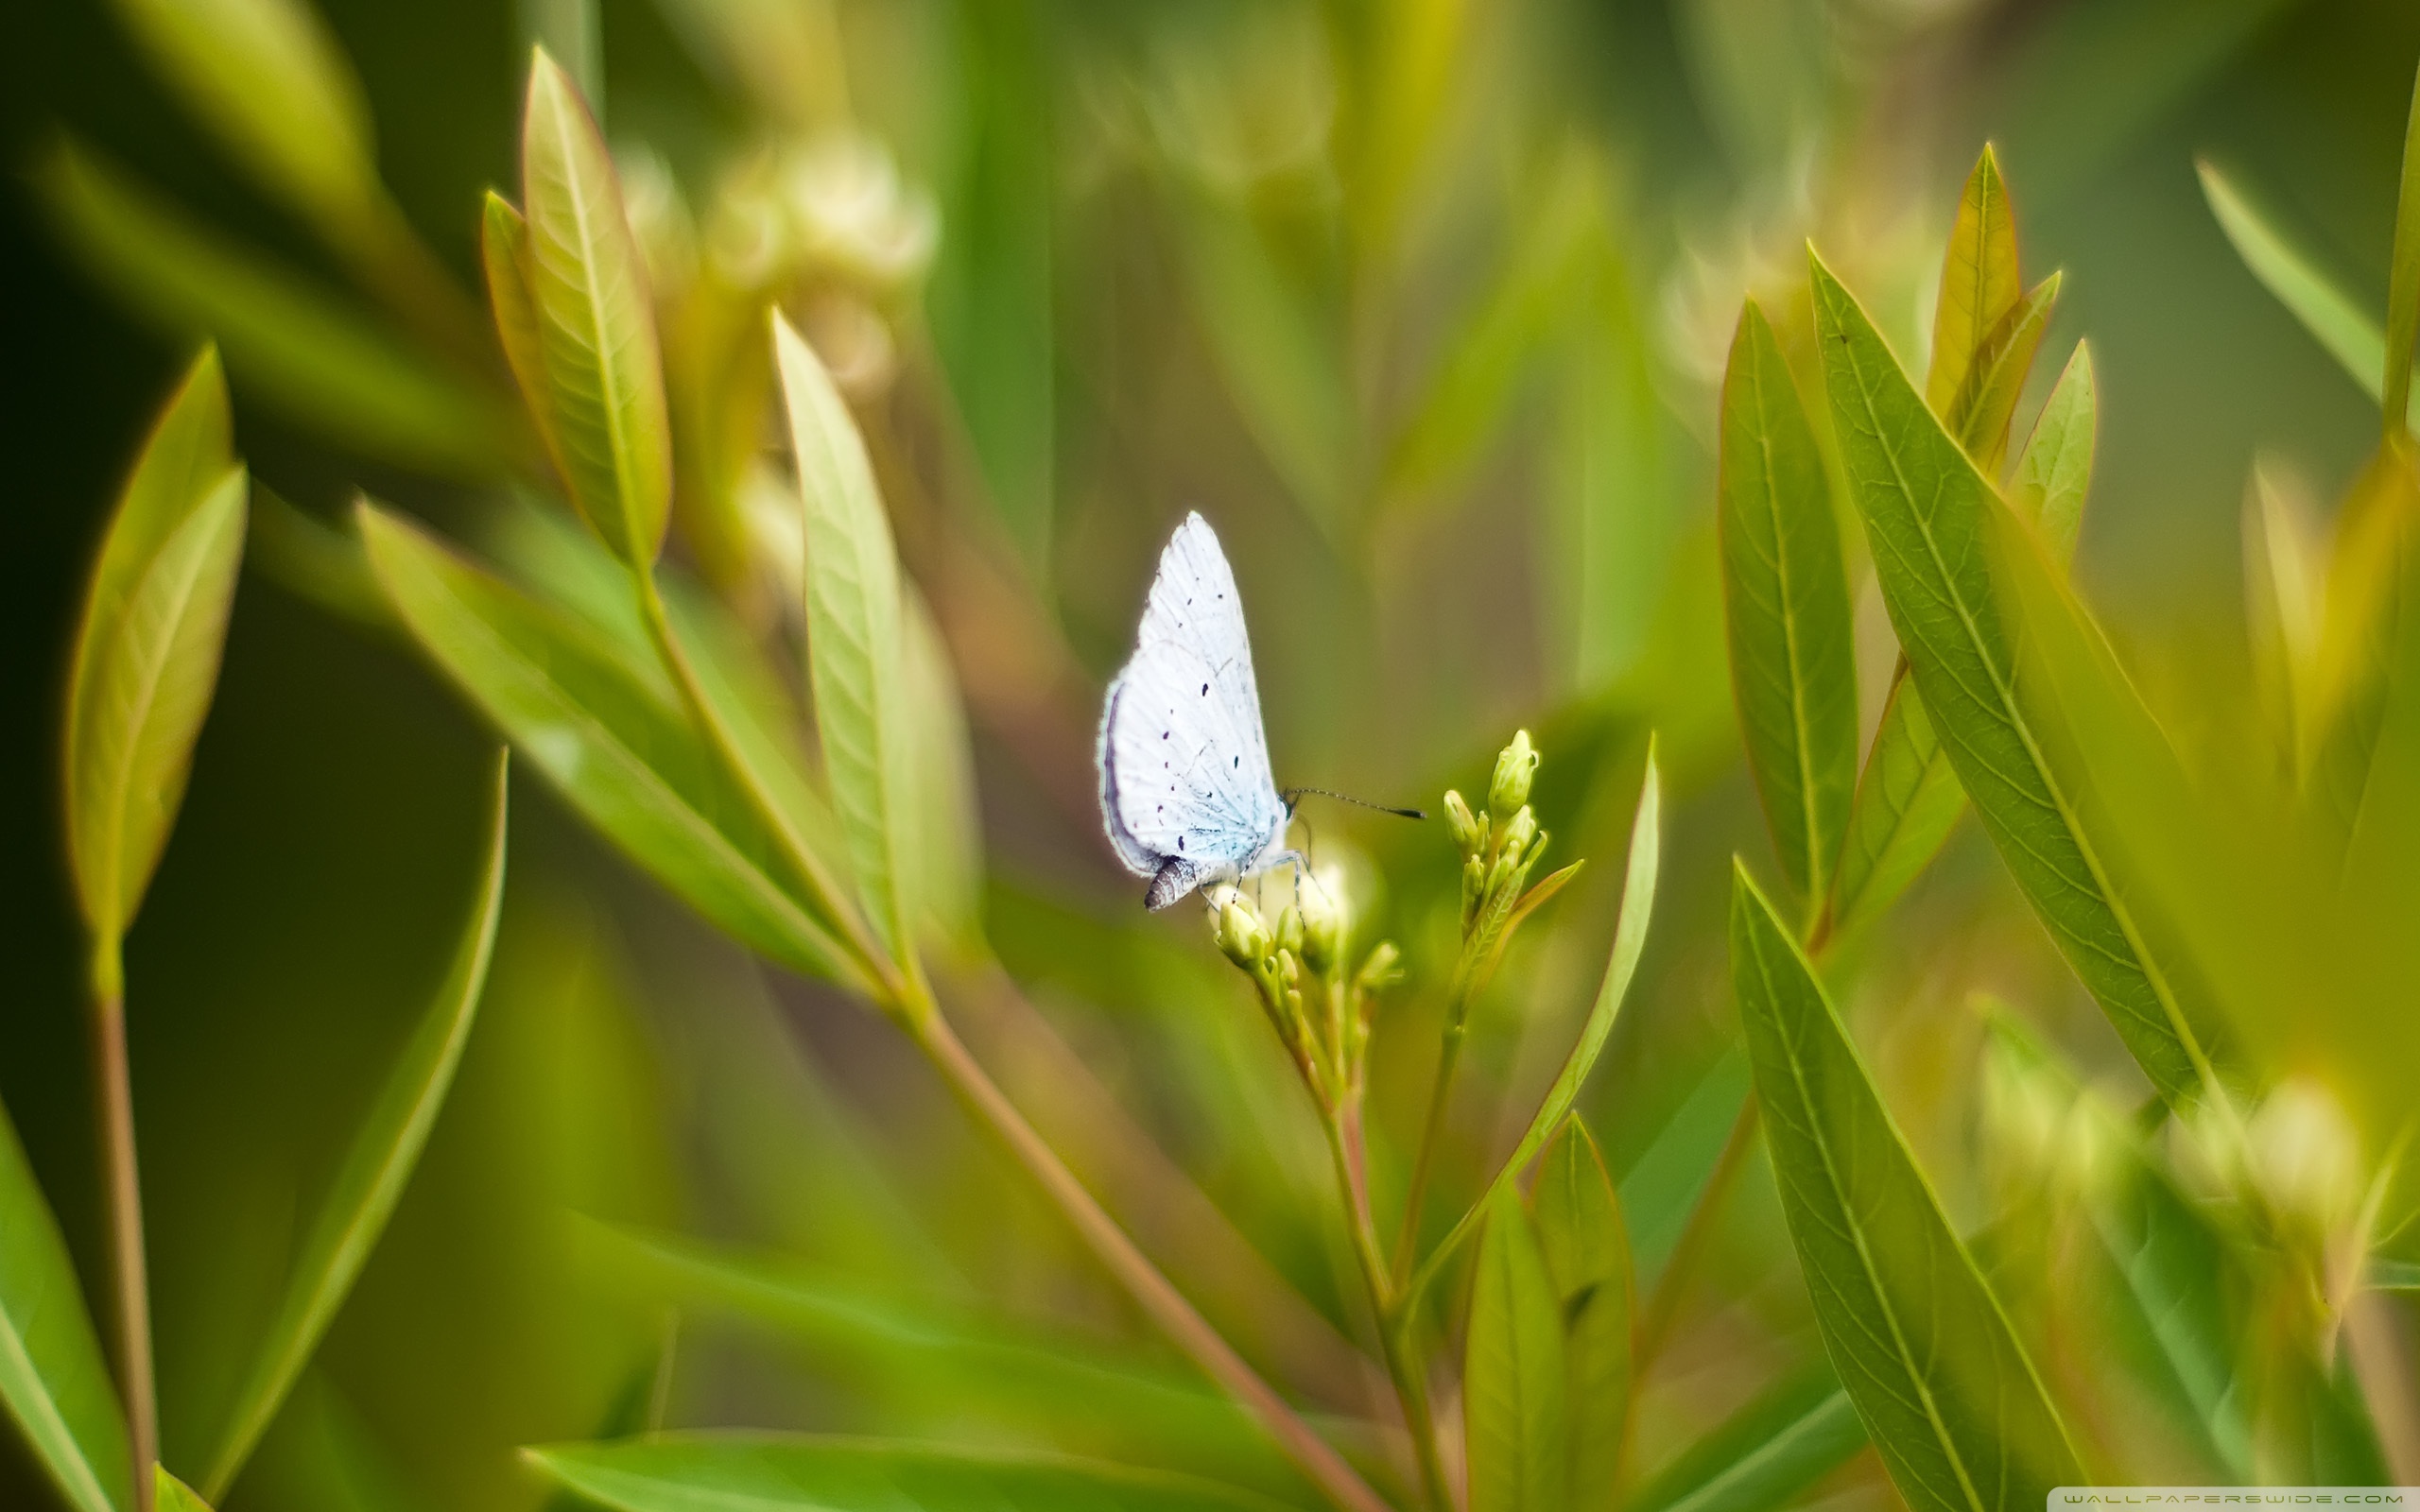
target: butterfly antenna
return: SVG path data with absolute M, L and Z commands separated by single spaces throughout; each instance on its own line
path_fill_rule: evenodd
M 1285 790 L 1280 795 L 1290 810 L 1301 796 L 1319 796 L 1401 817 L 1418 820 L 1426 819 L 1427 816 L 1424 810 L 1385 805 L 1328 790 L 1312 787 L 1297 787 Z

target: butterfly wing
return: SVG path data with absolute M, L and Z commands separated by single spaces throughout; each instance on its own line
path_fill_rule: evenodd
M 1198 882 L 1236 876 L 1270 845 L 1286 816 L 1271 776 L 1245 622 L 1234 577 L 1214 533 L 1199 514 L 1190 514 L 1165 549 L 1142 620 L 1135 653 L 1109 688 L 1098 751 L 1105 825 L 1121 860 L 1136 875 L 1154 876 L 1174 860 Z

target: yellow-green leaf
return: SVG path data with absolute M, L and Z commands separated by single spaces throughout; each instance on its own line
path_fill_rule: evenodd
M 1895 1486 L 1914 1512 L 2031 1512 L 2057 1486 L 2077 1484 L 2083 1476 L 2058 1418 L 1996 1299 L 1955 1234 L 1806 958 L 1742 867 L 1735 867 L 1731 932 L 1733 977 L 1784 1212 L 1827 1350 Z
M 911 941 L 908 921 L 917 912 L 905 894 L 908 858 L 914 848 L 912 739 L 902 653 L 903 617 L 900 575 L 890 531 L 861 436 L 828 373 L 813 351 L 776 313 L 773 335 L 797 470 L 806 542 L 805 616 L 815 712 L 830 787 L 864 904 L 881 937 L 905 962 Z
M 356 516 L 372 568 L 401 620 L 416 641 L 594 826 L 707 919 L 777 964 L 864 992 L 869 987 L 823 920 L 777 879 L 786 875 L 774 840 L 749 822 L 752 811 L 699 737 L 661 667 L 466 562 L 413 524 L 364 502 Z
M 523 127 L 524 274 L 536 321 L 544 387 L 526 396 L 551 436 L 572 499 L 591 526 L 634 567 L 653 562 L 669 519 L 671 454 L 659 345 L 644 263 L 631 230 L 616 172 L 596 124 L 568 76 L 541 49 L 533 53 Z
M 1567 1117 L 1543 1153 L 1531 1197 L 1538 1236 L 1559 1304 L 1566 1366 L 1566 1453 L 1570 1505 L 1584 1509 L 1615 1506 L 1631 1386 L 1634 1302 L 1632 1256 L 1619 1201 L 1597 1144 L 1576 1113 Z
M 213 1512 L 208 1503 L 189 1487 L 166 1471 L 164 1468 L 155 1465 L 153 1469 L 153 1505 L 156 1512 Z
M 1865 313 L 1819 259 L 1810 259 L 1819 335 L 1845 472 L 1868 533 L 1883 595 L 1930 721 L 1961 782 L 2008 867 L 2060 948 L 2164 1098 L 2174 1104 L 2214 1085 L 2208 1057 L 2163 966 L 2152 956 L 2133 905 L 2112 883 L 2104 857 L 2083 823 L 2076 799 L 2050 768 L 2016 673 L 2014 641 L 1992 577 L 1990 535 L 2005 505 L 1916 394 Z
M 241 556 L 248 484 L 244 470 L 228 459 L 226 399 L 214 354 L 205 352 L 158 422 L 119 503 L 89 593 L 72 666 L 65 762 L 70 854 L 83 914 L 105 955 L 130 923 L 174 823 L 197 736 L 211 701 Z
M 2035 521 L 2059 558 L 2072 558 L 2090 485 L 2097 438 L 2097 385 L 2089 345 L 2080 340 L 2047 401 L 2015 467 L 2009 502 Z
M 1487 1205 L 1467 1328 L 1462 1386 L 1469 1512 L 1560 1512 L 1567 1504 L 1569 1479 L 1565 1420 L 1567 1383 L 1562 1309 L 1532 1224 L 1515 1189 L 1498 1187 Z
M 128 1435 L 117 1397 L 65 1243 L 5 1111 L 0 1111 L 0 1397 L 29 1450 L 75 1512 L 122 1512 L 131 1504 Z
M 2363 389 L 2383 404 L 2387 341 L 2378 325 L 2320 268 L 2316 262 L 2266 219 L 2230 179 L 2213 164 L 2204 160 L 2196 163 L 2205 198 L 2220 225 L 2248 268 Z M 2411 425 L 2411 401 L 2406 398 L 2406 423 Z
M 1859 783 L 1827 914 L 1816 938 L 1851 935 L 1889 907 L 1940 850 L 1965 807 L 1965 796 L 1927 718 L 1915 684 L 1903 673 L 1893 680 Z
M 1725 610 L 1733 688 L 1749 763 L 1784 871 L 1812 911 L 1823 903 L 1849 818 L 1858 756 L 1857 692 L 1852 615 L 1826 471 L 1782 352 L 1759 306 L 1752 300 L 1742 308 L 1722 388 L 1718 496 Z
M 2062 278 L 2055 272 L 2025 296 L 1986 337 L 1943 418 L 1981 471 L 1996 476 L 2006 451 L 2009 426 L 2055 302 Z
M 1931 362 L 1926 387 L 1927 404 L 1945 419 L 1986 343 L 2019 302 L 2022 287 L 2013 207 L 1992 146 L 1987 143 L 1966 180 L 1947 247 L 1935 318 Z
M 70 142 L 62 142 L 36 168 L 36 182 L 64 240 L 94 277 L 151 322 L 181 336 L 207 336 L 217 343 L 235 380 L 251 394 L 344 446 L 407 467 L 471 478 L 493 476 L 505 463 L 510 430 L 497 420 L 496 398 L 408 351 L 309 280 L 203 228 L 114 168 Z
M 468 921 L 446 974 L 352 1143 L 293 1264 L 276 1317 L 265 1335 L 204 1476 L 204 1491 L 211 1500 L 223 1499 L 337 1313 L 394 1210 L 445 1100 L 481 998 L 501 910 L 505 878 L 509 762 L 498 754 L 483 864 Z
M 568 466 L 551 422 L 551 405 L 541 401 L 548 393 L 539 315 L 533 302 L 526 271 L 528 266 L 528 235 L 526 218 L 500 195 L 490 189 L 484 198 L 480 246 L 483 274 L 498 341 L 541 440 L 560 475 L 569 477 Z

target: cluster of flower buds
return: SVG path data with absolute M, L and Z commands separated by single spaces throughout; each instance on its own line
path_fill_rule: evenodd
M 1243 894 L 1226 887 L 1213 901 L 1213 936 L 1219 950 L 1249 976 L 1276 1033 L 1315 1094 L 1332 1110 L 1359 1092 L 1373 996 L 1399 979 L 1399 954 L 1392 943 L 1380 942 L 1353 961 L 1350 907 L 1341 871 L 1332 869 L 1303 881 L 1271 929 Z
M 1457 1001 L 1465 1003 L 1492 972 L 1514 924 L 1569 879 L 1572 868 L 1556 873 L 1530 889 L 1529 879 L 1548 842 L 1528 800 L 1540 758 L 1526 730 L 1518 731 L 1496 758 L 1488 792 L 1488 809 L 1475 814 L 1459 792 L 1449 790 L 1443 799 L 1449 829 L 1461 855 L 1461 923 L 1463 946 L 1456 981 Z

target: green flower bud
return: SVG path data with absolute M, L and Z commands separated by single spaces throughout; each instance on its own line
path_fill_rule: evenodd
M 1224 903 L 1217 913 L 1214 925 L 1214 940 L 1219 950 L 1232 961 L 1248 971 L 1255 970 L 1269 954 L 1271 944 L 1269 935 L 1248 903 L 1238 896 Z
M 1325 976 L 1340 958 L 1349 924 L 1342 870 L 1331 868 L 1316 877 L 1297 895 L 1301 931 L 1299 951 L 1306 967 L 1316 975 Z
M 1374 993 L 1397 983 L 1403 979 L 1400 952 L 1392 942 L 1381 940 L 1372 949 L 1357 975 L 1356 985 L 1363 993 Z
M 1281 910 L 1274 936 L 1274 942 L 1278 949 L 1291 952 L 1298 954 L 1302 954 L 1305 930 L 1304 916 L 1298 907 L 1290 905 Z
M 1506 827 L 1502 847 L 1502 857 L 1514 867 L 1525 867 L 1531 858 L 1529 853 L 1532 842 L 1539 834 L 1538 825 L 1533 810 L 1525 805 L 1519 808 Z
M 1474 855 L 1467 859 L 1463 868 L 1461 881 L 1461 918 L 1463 929 L 1467 929 L 1486 890 L 1488 875 L 1485 866 L 1479 857 Z
M 1477 854 L 1485 846 L 1488 825 L 1484 816 L 1475 816 L 1459 791 L 1449 790 L 1443 798 L 1450 833 L 1459 849 L 1465 856 Z
M 1541 758 L 1531 747 L 1528 731 L 1517 730 L 1512 740 L 1498 756 L 1494 771 L 1489 795 L 1490 809 L 1495 813 L 1509 813 L 1523 808 L 1528 802 L 1532 779 Z

